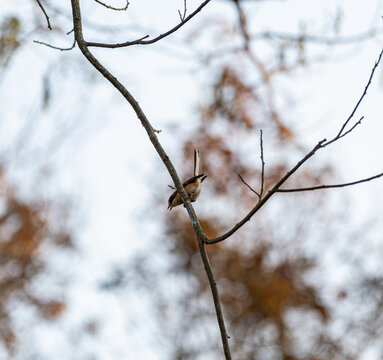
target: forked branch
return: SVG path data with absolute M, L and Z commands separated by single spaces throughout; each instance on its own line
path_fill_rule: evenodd
M 310 190 L 314 190 L 322 188 L 330 188 L 350 186 L 375 179 L 380 178 L 383 174 L 379 174 L 366 179 L 356 181 L 349 183 L 334 185 L 322 185 L 318 187 L 303 188 L 302 190 L 296 189 L 285 189 L 288 191 L 283 191 L 280 187 L 307 161 L 319 150 L 324 148 L 344 137 L 356 128 L 362 121 L 363 117 L 354 123 L 349 130 L 345 131 L 347 126 L 355 115 L 355 114 L 363 100 L 371 84 L 374 75 L 383 55 L 383 49 L 380 53 L 378 58 L 373 67 L 367 83 L 361 96 L 352 111 L 350 115 L 342 125 L 336 136 L 329 140 L 323 139 L 309 152 L 289 171 L 282 177 L 262 199 L 260 198 L 258 202 L 249 213 L 230 230 L 224 234 L 215 238 L 206 240 L 207 245 L 217 243 L 226 239 L 232 235 L 244 225 L 275 193 L 280 192 L 306 191 Z
M 226 239 L 232 235 L 244 225 L 248 221 L 249 221 L 254 214 L 273 196 L 284 182 L 293 174 L 310 158 L 315 154 L 317 150 L 319 150 L 326 141 L 326 139 L 321 141 L 307 154 L 289 171 L 285 174 L 269 192 L 260 200 L 258 202 L 252 210 L 240 221 L 230 230 L 224 234 L 218 237 L 211 239 L 207 239 L 206 242 L 208 244 L 212 244 L 217 243 Z
M 287 188 L 279 189 L 276 191 L 282 193 L 301 192 L 306 191 L 323 190 L 321 189 L 339 188 L 346 187 L 374 180 L 383 176 L 383 173 L 382 173 L 366 178 L 351 182 L 339 184 L 321 185 L 309 187 L 299 188 Z
M 259 199 L 260 197 L 260 193 L 259 193 L 252 188 L 243 178 L 239 172 L 238 175 L 238 176 L 240 179 L 244 184 L 244 185 L 248 187 L 250 191 L 251 191 L 258 196 Z
M 162 34 L 152 39 L 148 40 L 143 40 L 149 37 L 149 35 L 144 36 L 138 39 L 132 41 L 128 41 L 121 43 L 116 43 L 112 44 L 93 42 L 86 42 L 87 47 L 117 48 L 125 47 L 135 45 L 147 45 L 155 43 L 160 40 L 172 34 L 184 25 L 190 20 L 208 4 L 212 0 L 205 0 L 197 9 L 188 16 L 182 19 L 181 15 L 181 20 L 179 24 Z M 184 16 L 186 16 L 186 3 L 185 5 Z
M 180 181 L 177 173 L 167 154 L 159 142 L 153 127 L 149 121 L 138 103 L 133 96 L 116 77 L 111 74 L 93 55 L 89 50 L 86 42 L 83 36 L 81 14 L 79 0 L 71 0 L 72 6 L 72 11 L 74 26 L 75 38 L 79 48 L 83 54 L 92 65 L 117 89 L 132 107 L 141 123 L 145 129 L 151 142 L 168 170 L 169 173 L 173 180 L 175 185 L 181 196 L 192 220 L 193 226 L 198 229 L 199 223 L 189 199 Z
M 260 192 L 255 191 L 243 178 L 238 172 L 238 176 L 243 183 L 254 193 L 258 196 L 259 200 L 259 202 L 262 198 L 264 191 L 264 175 L 265 165 L 263 151 L 263 133 L 261 129 L 260 132 L 260 148 L 261 156 L 260 154 L 261 164 L 261 187 Z
M 165 33 L 151 40 L 143 40 L 147 37 L 120 44 L 107 44 L 90 42 L 86 42 L 83 37 L 81 16 L 79 0 L 71 0 L 74 26 L 75 38 L 79 48 L 88 61 L 116 88 L 132 107 L 145 130 L 153 146 L 156 150 L 167 169 L 174 182 L 176 188 L 179 193 L 188 212 L 193 227 L 196 233 L 201 256 L 212 292 L 217 318 L 220 330 L 224 353 L 226 360 L 231 360 L 231 355 L 228 340 L 228 336 L 226 331 L 217 287 L 206 251 L 206 244 L 213 244 L 224 240 L 233 234 L 245 224 L 275 193 L 280 192 L 282 185 L 304 164 L 319 150 L 342 138 L 352 131 L 361 123 L 361 119 L 354 123 L 348 131 L 346 129 L 367 92 L 376 69 L 382 57 L 382 52 L 373 69 L 363 94 L 357 103 L 348 119 L 343 124 L 339 132 L 333 139 L 329 140 L 324 139 L 320 141 L 290 170 L 264 195 L 264 166 L 262 132 L 261 135 L 261 158 L 262 162 L 261 183 L 261 189 L 258 195 L 258 202 L 248 214 L 228 232 L 214 239 L 208 239 L 205 235 L 189 199 L 181 183 L 178 175 L 172 163 L 159 141 L 154 129 L 138 103 L 132 95 L 113 74 L 112 74 L 95 58 L 88 48 L 90 46 L 110 48 L 123 47 L 138 44 L 145 45 L 154 43 L 168 36 L 176 31 L 193 17 L 205 6 L 211 1 L 209 0 L 204 1 L 193 13 L 186 17 L 186 8 L 179 24 Z M 351 185 L 362 182 L 371 180 L 379 176 L 369 178 L 369 180 L 365 179 L 347 185 Z
M 197 217 L 189 199 L 181 183 L 177 172 L 168 156 L 159 141 L 153 127 L 138 103 L 132 95 L 115 76 L 112 75 L 93 55 L 89 50 L 88 46 L 83 37 L 81 14 L 79 0 L 71 0 L 75 35 L 75 38 L 81 51 L 86 58 L 121 94 L 128 102 L 135 112 L 142 125 L 145 129 L 150 140 L 170 174 L 187 210 L 193 227 L 196 233 L 201 257 L 205 268 L 212 293 L 218 322 L 220 330 L 225 358 L 227 360 L 231 360 L 230 350 L 221 307 L 219 297 L 218 290 L 205 248 L 206 237 L 200 225 Z M 204 2 L 205 6 L 210 0 Z M 184 20 L 190 19 L 190 16 Z
M 374 66 L 371 72 L 369 79 L 361 96 L 348 118 L 341 128 L 339 132 L 333 141 L 335 141 L 337 138 L 342 137 L 342 134 L 346 127 L 350 121 L 354 116 L 356 111 L 359 107 L 365 96 L 373 78 L 375 72 L 380 62 L 382 57 L 383 51 L 382 51 L 379 56 L 377 61 L 376 61 Z M 362 117 L 359 121 L 359 123 L 362 119 Z

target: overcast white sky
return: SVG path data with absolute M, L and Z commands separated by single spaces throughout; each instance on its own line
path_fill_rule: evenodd
M 78 238 L 79 254 L 54 260 L 58 269 L 68 269 L 69 276 L 76 272 L 76 282 L 71 284 L 71 304 L 61 323 L 61 330 L 57 325 L 40 327 L 45 339 L 41 348 L 48 358 L 65 358 L 66 341 L 61 332 L 72 328 L 80 316 L 90 318 L 103 308 L 109 311 L 103 343 L 91 341 L 87 346 L 98 347 L 102 359 L 160 359 L 156 353 L 146 347 L 145 330 L 128 339 L 117 335 L 126 332 L 124 305 L 110 295 L 100 294 L 95 287 L 95 281 L 101 279 L 113 261 L 126 259 L 133 250 L 145 245 L 145 237 L 153 230 L 140 227 L 140 200 L 149 196 L 150 178 L 158 171 L 163 179 L 165 212 L 167 197 L 166 186 L 170 181 L 142 126 L 119 94 L 103 79 L 95 81 L 90 87 L 83 83 L 92 81 L 90 75 L 79 75 L 79 70 L 91 67 L 80 57 L 78 48 L 64 55 L 64 73 L 55 75 L 55 79 L 63 84 L 55 90 L 65 97 L 69 110 L 62 105 L 58 111 L 50 110 L 45 117 L 48 125 L 74 114 L 85 130 L 70 140 L 55 158 L 57 173 L 53 178 L 63 192 L 76 199 L 75 205 L 80 219 Z M 181 163 L 177 154 L 178 144 L 167 124 L 176 122 L 189 129 L 197 119 L 196 105 L 200 99 L 203 76 L 191 52 L 184 48 L 183 39 L 203 21 L 213 16 L 235 21 L 228 1 L 213 1 L 196 18 L 175 35 L 152 47 L 140 47 L 117 50 L 94 50 L 94 54 L 107 65 L 137 98 L 155 128 L 164 129 L 158 137 L 177 166 Z M 383 43 L 375 39 L 367 42 L 355 52 L 356 45 L 334 53 L 333 60 L 299 71 L 293 83 L 289 80 L 281 81 L 286 92 L 292 91 L 299 105 L 290 116 L 298 122 L 298 127 L 307 137 L 307 146 L 334 134 L 350 112 L 363 90 Z M 341 35 L 345 36 L 359 33 L 376 26 L 382 27 L 383 8 L 379 1 L 335 0 L 290 0 L 286 1 L 265 1 L 254 8 L 249 0 L 249 10 L 255 19 L 252 31 L 272 30 L 290 32 L 298 31 L 300 24 L 320 33 L 336 9 L 343 9 Z M 380 66 L 365 101 L 358 114 L 365 117 L 364 124 L 346 139 L 319 156 L 330 160 L 341 169 L 342 180 L 350 181 L 383 171 L 382 114 L 382 68 Z M 30 42 L 12 64 L 4 80 L 0 83 L 1 105 L 0 116 L 10 124 L 24 118 L 41 100 L 41 76 L 49 66 L 57 66 L 59 53 Z M 128 12 L 115 14 L 89 1 L 81 1 L 84 21 L 140 24 L 143 29 L 130 33 L 138 36 L 147 34 L 146 28 L 152 28 L 150 35 L 162 32 L 178 21 L 177 9 L 183 8 L 183 1 L 167 1 L 131 0 Z M 382 210 L 383 192 L 382 181 L 360 186 L 353 194 L 361 207 L 361 215 L 368 215 L 374 202 L 376 211 Z M 30 11 L 40 11 L 34 3 L 26 0 L 1 1 L 0 15 L 6 12 L 21 14 L 27 18 Z M 15 166 L 11 169 L 18 178 L 24 172 Z M 56 3 L 69 12 L 69 1 Z M 189 12 L 200 2 L 188 0 Z M 38 39 L 51 42 L 56 40 L 55 36 Z M 132 307 L 140 312 L 140 306 L 133 301 Z M 65 37 L 61 37 L 59 46 L 65 44 Z M 127 40 L 116 36 L 116 42 Z M 92 32 L 85 31 L 93 41 Z M 126 353 L 126 340 L 130 350 Z

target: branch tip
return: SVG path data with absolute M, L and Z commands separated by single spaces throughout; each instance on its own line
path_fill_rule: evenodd
M 49 17 L 40 1 L 41 0 L 36 0 L 43 13 L 45 16 L 47 22 L 47 26 L 49 30 L 53 30 L 52 29 L 50 22 Z
M 293 188 L 279 189 L 275 192 L 283 193 L 300 192 L 307 191 L 311 191 L 324 189 L 335 188 L 339 188 L 351 186 L 362 183 L 374 180 L 383 176 L 383 173 L 379 173 L 379 174 L 366 178 L 358 180 L 352 182 L 337 184 L 325 185 L 321 185 L 309 187 L 299 188 Z
M 87 60 L 113 85 L 130 104 L 147 133 L 150 141 L 165 165 L 174 182 L 180 194 L 185 207 L 187 208 L 191 222 L 195 227 L 200 253 L 209 282 L 212 294 L 221 336 L 223 348 L 226 360 L 231 360 L 230 349 L 222 311 L 217 287 L 206 250 L 205 244 L 207 240 L 199 223 L 197 217 L 185 190 L 183 187 L 176 170 L 155 134 L 158 130 L 154 129 L 139 104 L 133 96 L 127 89 L 111 72 L 107 70 L 89 50 L 88 45 L 83 38 L 81 15 L 79 0 L 71 0 L 74 26 L 75 30 L 75 38 L 81 51 Z M 192 17 L 206 5 L 211 0 L 206 0 L 194 13 L 194 15 L 186 17 L 185 22 Z M 172 29 L 172 32 L 176 31 L 182 24 L 177 27 Z M 164 35 L 160 38 L 167 36 L 169 32 Z
M 109 9 L 117 11 L 123 11 L 127 10 L 128 6 L 129 6 L 129 2 L 127 1 L 126 0 L 126 5 L 124 7 L 120 8 L 113 7 L 107 4 L 102 2 L 99 0 L 94 0 L 94 1 L 103 6 Z
M 33 40 L 33 42 L 38 44 L 43 45 L 56 50 L 64 51 L 68 51 L 72 50 L 75 46 L 76 42 L 76 39 L 75 39 L 71 47 L 67 48 L 58 47 L 50 44 L 48 43 L 42 42 L 37 40 Z
M 186 17 L 186 5 L 185 6 L 185 17 L 179 24 L 162 34 L 150 40 L 142 41 L 149 36 L 148 35 L 142 38 L 132 41 L 127 41 L 123 43 L 118 43 L 112 44 L 92 42 L 86 42 L 87 47 L 117 48 L 124 47 L 135 45 L 147 45 L 155 43 L 160 40 L 170 35 L 176 31 L 191 19 L 207 5 L 211 0 L 205 0 L 196 10 Z M 186 0 L 185 3 L 186 4 Z

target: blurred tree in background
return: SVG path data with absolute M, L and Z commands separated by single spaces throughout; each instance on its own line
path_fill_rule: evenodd
M 25 200 L 21 198 L 2 174 L 0 178 L 1 204 L 0 231 L 0 261 L 1 267 L 0 290 L 0 337 L 11 355 L 17 347 L 17 342 L 22 340 L 23 335 L 16 332 L 13 327 L 13 319 L 10 314 L 19 307 L 34 307 L 43 319 L 53 320 L 60 316 L 65 308 L 65 298 L 60 293 L 52 295 L 41 290 L 39 284 L 40 276 L 49 270 L 46 257 L 49 251 L 72 247 L 72 236 L 68 233 L 64 219 L 57 219 L 58 215 L 64 216 L 64 209 L 60 209 L 56 214 L 51 204 L 43 200 Z
M 230 239 L 208 248 L 213 270 L 216 275 L 234 359 L 359 359 L 372 347 L 376 358 L 383 358 L 383 348 L 378 339 L 382 329 L 383 282 L 381 277 L 367 265 L 369 258 L 359 247 L 350 248 L 350 239 L 366 239 L 364 232 L 349 231 L 349 210 L 344 200 L 334 199 L 330 193 L 324 192 L 279 194 L 253 219 Z M 203 78 L 197 115 L 198 121 L 189 132 L 181 126 L 169 127 L 173 137 L 182 140 L 177 146 L 182 156 L 182 173 L 186 179 L 191 175 L 193 148 L 200 149 L 203 172 L 208 175 L 201 197 L 196 205 L 201 224 L 208 237 L 214 237 L 225 231 L 253 206 L 258 197 L 239 179 L 238 174 L 254 189 L 259 190 L 261 173 L 260 150 L 260 130 L 263 130 L 266 192 L 310 146 L 303 130 L 295 121 L 294 114 L 299 103 L 292 90 L 285 95 L 280 91 L 287 79 L 293 83 L 298 71 L 308 71 L 315 62 L 330 61 L 329 50 L 345 43 L 357 44 L 372 38 L 379 39 L 375 28 L 344 38 L 341 33 L 342 11 L 334 13 L 319 35 L 312 34 L 309 25 L 301 24 L 298 32 L 289 34 L 272 30 L 254 31 L 257 18 L 250 15 L 256 13 L 262 1 L 233 1 L 224 2 L 230 7 L 226 18 L 198 17 L 182 46 L 192 50 L 198 62 L 199 76 Z M 164 349 L 156 358 L 173 359 L 222 359 L 221 346 L 209 289 L 200 261 L 192 227 L 182 207 L 165 214 L 163 193 L 156 192 L 158 207 L 151 204 L 140 221 L 158 219 L 161 232 L 154 236 L 147 249 L 122 264 L 111 264 L 111 273 L 102 280 L 100 291 L 112 292 L 122 303 L 135 294 L 146 304 L 150 322 L 145 329 L 155 348 Z M 64 313 L 67 306 L 64 286 L 59 294 L 47 294 L 38 287 L 41 276 L 49 273 L 47 248 L 54 252 L 73 246 L 72 231 L 67 221 L 68 207 L 57 205 L 57 199 L 48 199 L 20 191 L 7 172 L 10 167 L 9 150 L 5 149 L 0 180 L 1 207 L 0 218 L 0 337 L 10 355 L 17 354 L 17 341 L 23 341 L 28 334 L 15 331 L 12 316 L 15 307 L 38 309 L 38 318 L 54 320 Z M 28 43 L 32 34 L 46 34 L 45 17 L 36 4 L 36 12 L 28 23 L 15 16 L 1 18 L 0 51 L 1 76 L 5 73 L 20 47 Z M 337 182 L 340 176 L 332 163 L 313 161 L 289 181 L 289 188 Z M 70 10 L 52 1 L 44 1 L 44 5 L 57 32 L 63 35 L 70 30 Z M 89 21 L 87 25 L 90 32 L 114 39 L 116 28 L 112 25 L 103 25 Z M 42 113 L 52 104 L 50 74 L 47 70 L 47 76 L 42 79 Z M 46 148 L 74 127 L 71 122 L 53 134 Z M 332 274 L 340 268 L 347 273 L 340 282 L 333 281 Z M 97 338 L 97 323 L 91 323 L 86 330 Z M 18 139 L 30 136 L 30 130 L 20 132 Z M 93 359 L 103 359 L 102 354 L 92 353 Z M 109 315 L 100 311 L 100 322 Z M 136 331 L 134 325 L 126 333 Z
M 46 178 L 50 167 L 47 161 L 52 154 L 48 144 L 52 141 L 57 141 L 63 134 L 56 134 L 55 138 L 45 138 L 37 144 L 32 140 L 39 133 L 43 108 L 35 113 L 25 113 L 25 119 L 13 119 L 9 114 L 11 105 L 2 101 L 1 117 L 0 192 L 0 338 L 10 357 L 16 356 L 20 346 L 30 334 L 29 330 L 35 326 L 34 320 L 26 316 L 20 319 L 16 314 L 25 311 L 35 313 L 40 320 L 52 321 L 60 317 L 66 307 L 66 297 L 63 288 L 52 286 L 46 287 L 47 279 L 52 276 L 50 258 L 60 251 L 73 249 L 73 236 L 69 227 L 69 203 L 50 195 L 41 188 L 42 179 Z M 15 17 L 7 15 L 0 20 L 0 78 L 1 92 L 3 99 L 9 89 L 4 82 L 12 62 L 18 55 L 18 51 L 30 40 L 30 36 L 42 29 L 32 23 L 39 20 L 34 18 L 29 24 L 24 23 L 15 13 Z M 53 276 L 57 286 L 63 279 L 56 272 Z M 49 90 L 45 90 L 45 106 L 48 102 Z M 19 109 L 28 104 L 26 100 L 20 101 Z M 14 172 L 21 171 L 22 184 Z M 31 32 L 26 34 L 26 29 L 32 27 Z

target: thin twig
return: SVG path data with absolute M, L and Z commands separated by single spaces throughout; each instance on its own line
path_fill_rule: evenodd
M 243 178 L 240 174 L 239 172 L 238 174 L 237 174 L 241 181 L 254 193 L 258 196 L 259 199 L 261 196 L 258 192 L 253 189 Z
M 226 239 L 232 235 L 244 225 L 248 221 L 249 221 L 256 212 L 274 195 L 282 184 L 286 182 L 289 177 L 293 174 L 309 159 L 314 156 L 317 151 L 323 147 L 323 145 L 326 141 L 326 139 L 323 139 L 308 153 L 290 170 L 286 173 L 262 199 L 258 201 L 258 202 L 249 213 L 230 230 L 222 235 L 212 239 L 207 239 L 206 242 L 208 244 L 214 244 L 222 241 Z
M 36 0 L 39 6 L 43 12 L 46 18 L 47 24 L 49 30 L 53 30 L 52 29 L 50 22 L 49 17 L 40 1 L 41 0 Z
M 206 240 L 207 245 L 217 243 L 226 239 L 232 235 L 242 227 L 271 197 L 273 195 L 278 192 L 279 189 L 286 181 L 293 174 L 320 149 L 322 149 L 335 142 L 345 135 L 350 133 L 360 123 L 363 118 L 359 119 L 359 121 L 353 125 L 351 129 L 344 133 L 343 132 L 345 128 L 356 112 L 365 96 L 370 85 L 375 71 L 381 60 L 383 53 L 383 49 L 379 55 L 378 59 L 375 63 L 372 69 L 371 74 L 366 85 L 363 93 L 346 122 L 342 126 L 340 131 L 333 139 L 329 140 L 323 139 L 308 153 L 289 171 L 282 177 L 266 195 L 265 197 L 258 201 L 258 202 L 248 214 L 231 229 L 222 235 L 215 238 Z M 372 177 L 377 179 L 378 176 Z
M 347 125 L 352 118 L 353 118 L 356 111 L 359 107 L 360 104 L 364 98 L 370 85 L 375 72 L 381 60 L 383 54 L 382 50 L 377 60 L 375 63 L 372 70 L 368 81 L 363 93 L 352 111 L 350 115 L 341 128 L 339 132 L 336 137 L 339 138 Z
M 171 29 L 164 33 L 150 40 L 142 40 L 150 36 L 148 35 L 139 39 L 122 43 L 109 44 L 105 43 L 91 42 L 86 42 L 86 45 L 89 47 L 116 48 L 125 47 L 135 45 L 147 45 L 152 44 L 170 35 L 176 31 L 185 24 L 191 19 L 207 5 L 211 0 L 205 0 L 198 8 L 177 25 Z
M 76 43 L 76 39 L 75 39 L 71 47 L 67 48 L 58 47 L 50 44 L 48 43 L 43 42 L 35 40 L 32 41 L 35 43 L 40 44 L 56 50 L 65 51 L 69 51 L 73 49 L 75 47 Z
M 260 156 L 262 165 L 261 172 L 261 187 L 260 194 L 260 198 L 261 200 L 264 192 L 264 186 L 265 180 L 264 182 L 265 176 L 265 166 L 263 148 L 263 132 L 261 128 L 260 133 L 260 146 L 261 154 Z
M 263 154 L 263 134 L 261 129 L 260 132 L 260 144 L 261 156 L 260 154 L 261 162 L 261 188 L 259 193 L 252 188 L 243 178 L 238 172 L 238 176 L 243 183 L 254 193 L 258 196 L 259 200 L 259 202 L 262 198 L 264 191 L 264 172 L 265 164 Z
M 279 189 L 276 191 L 282 193 L 295 192 L 299 192 L 317 190 L 333 188 L 339 188 L 346 187 L 366 182 L 379 178 L 383 176 L 383 173 L 382 173 L 363 179 L 347 183 L 338 184 L 326 185 L 322 185 L 309 187 L 301 188 L 291 188 Z
M 186 14 L 187 13 L 186 0 L 184 0 L 184 9 L 183 16 L 181 13 L 179 9 L 178 12 L 180 19 L 181 22 L 185 20 Z
M 129 6 L 129 2 L 127 0 L 126 4 L 127 5 L 121 8 L 116 8 L 111 6 L 104 3 L 99 0 L 94 0 L 94 1 L 107 8 L 110 9 L 117 11 L 123 11 L 127 10 L 128 6 Z

